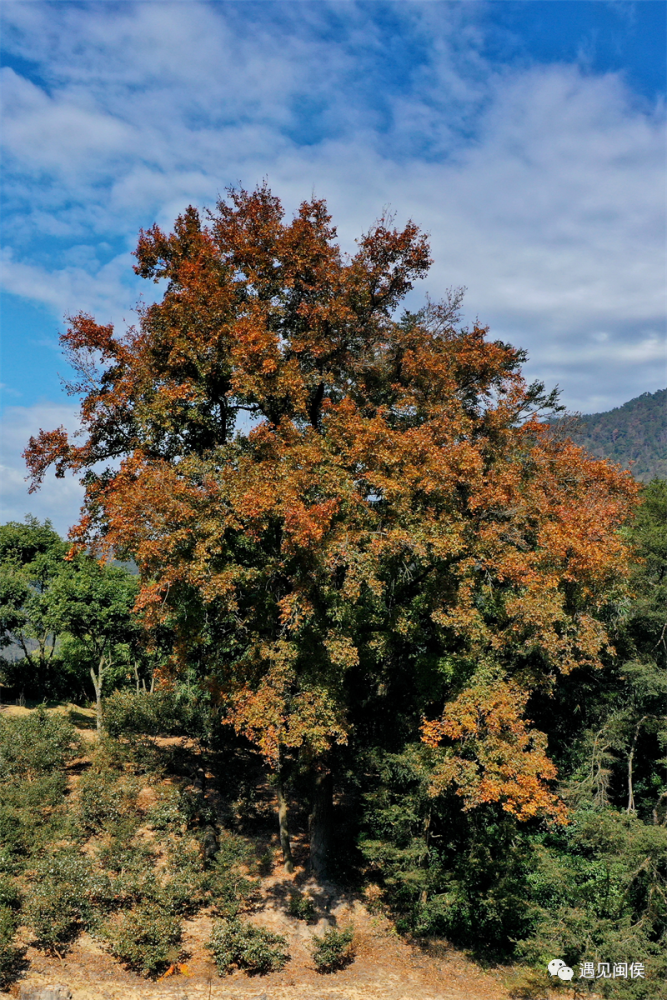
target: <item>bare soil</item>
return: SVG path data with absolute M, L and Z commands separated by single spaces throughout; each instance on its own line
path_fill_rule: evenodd
M 485 972 L 444 942 L 431 942 L 427 951 L 401 939 L 384 917 L 371 915 L 358 900 L 332 900 L 330 916 L 310 925 L 286 915 L 271 897 L 281 886 L 279 879 L 268 879 L 266 903 L 251 916 L 252 920 L 288 937 L 291 960 L 282 972 L 257 977 L 238 972 L 220 979 L 204 946 L 211 929 L 211 917 L 201 915 L 185 923 L 184 944 L 189 954 L 186 973 L 172 975 L 161 981 L 149 982 L 125 970 L 86 933 L 80 937 L 64 960 L 49 958 L 29 947 L 26 954 L 28 967 L 9 993 L 20 997 L 21 986 L 44 986 L 58 982 L 69 987 L 75 1000 L 135 1000 L 161 997 L 176 1000 L 330 1000 L 507 1000 L 509 992 L 503 985 L 505 970 Z M 321 934 L 335 921 L 338 926 L 355 926 L 355 961 L 347 968 L 328 975 L 317 974 L 310 955 L 309 941 L 313 933 Z

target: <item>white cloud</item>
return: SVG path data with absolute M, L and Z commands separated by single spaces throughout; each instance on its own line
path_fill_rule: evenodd
M 20 397 L 21 393 L 4 383 L 0 383 L 0 393 L 6 393 L 10 396 L 15 397 Z
M 137 298 L 129 251 L 138 227 L 156 220 L 167 227 L 188 202 L 210 205 L 230 181 L 252 186 L 266 176 L 291 210 L 313 190 L 328 200 L 345 247 L 390 203 L 403 222 L 409 215 L 430 232 L 435 263 L 425 286 L 434 295 L 451 284 L 467 285 L 469 313 L 492 325 L 491 333 L 530 349 L 530 374 L 561 383 L 568 405 L 585 410 L 605 408 L 666 383 L 660 356 L 664 336 L 665 288 L 664 109 L 639 104 L 618 76 L 594 76 L 570 65 L 501 71 L 485 62 L 478 4 L 407 4 L 394 8 L 404 28 L 429 55 L 411 71 L 410 86 L 399 93 L 388 84 L 373 94 L 372 64 L 387 43 L 367 7 L 349 4 L 267 4 L 251 31 L 242 5 L 187 4 L 57 5 L 6 3 L 7 48 L 38 62 L 44 85 L 39 87 L 7 69 L 7 235 L 15 247 L 6 264 L 5 288 L 51 305 L 58 314 L 86 309 L 120 322 Z M 41 256 L 40 239 L 45 233 L 77 245 L 73 258 Z M 125 252 L 86 256 L 85 244 L 122 241 Z M 339 34 L 326 36 L 334 20 Z
M 31 168 L 39 173 L 56 170 L 65 174 L 78 174 L 83 161 L 90 167 L 91 158 L 95 158 L 108 170 L 110 157 L 118 156 L 131 150 L 133 136 L 131 128 L 111 114 L 105 114 L 95 107 L 86 107 L 89 101 L 77 100 L 76 95 L 66 94 L 50 97 L 41 89 L 18 75 L 9 66 L 0 70 L 0 86 L 3 90 L 6 109 L 4 120 L 4 139 L 6 148 L 26 170 Z
M 40 490 L 29 496 L 25 465 L 21 456 L 31 435 L 36 435 L 40 428 L 51 429 L 64 425 L 70 431 L 75 430 L 78 424 L 78 406 L 41 403 L 30 407 L 12 406 L 5 409 L 1 428 L 0 451 L 0 523 L 10 520 L 22 521 L 25 515 L 30 513 L 41 519 L 51 518 L 54 528 L 65 537 L 68 530 L 75 523 L 83 495 L 83 490 L 71 476 L 57 480 L 52 472 L 48 473 Z
M 11 252 L 6 250 L 2 254 L 3 283 L 6 290 L 30 300 L 52 307 L 59 318 L 80 311 L 94 313 L 101 323 L 114 318 L 119 323 L 126 313 L 129 322 L 131 318 L 130 311 L 138 295 L 138 289 L 132 293 L 123 280 L 131 273 L 133 259 L 129 253 L 120 255 L 101 267 L 95 259 L 86 261 L 87 266 L 70 266 L 58 269 L 49 269 L 43 266 L 14 260 Z

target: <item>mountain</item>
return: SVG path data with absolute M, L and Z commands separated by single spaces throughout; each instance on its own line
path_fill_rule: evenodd
M 608 412 L 562 418 L 571 424 L 569 436 L 596 458 L 604 458 L 630 469 L 635 477 L 642 482 L 647 482 L 656 477 L 667 478 L 667 388 L 653 393 L 645 393 Z

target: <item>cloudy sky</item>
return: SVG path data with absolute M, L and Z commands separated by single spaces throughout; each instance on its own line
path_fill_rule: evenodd
M 55 2 L 2 0 L 3 247 L 2 254 L 3 520 L 32 511 L 65 531 L 77 516 L 77 484 L 48 480 L 40 495 L 27 497 L 20 454 L 29 435 L 41 427 L 74 426 L 76 406 L 61 390 L 58 336 L 65 315 L 82 309 L 122 329 L 140 295 L 150 300 L 157 290 L 133 276 L 131 254 L 139 228 L 157 221 L 166 228 L 187 204 L 211 205 L 230 183 L 253 187 L 265 177 L 290 212 L 312 193 L 327 198 L 345 249 L 389 206 L 401 224 L 411 217 L 430 234 L 434 267 L 413 295 L 413 303 L 453 285 L 467 286 L 467 316 L 490 325 L 492 335 L 529 349 L 528 374 L 561 387 L 563 400 L 573 411 L 598 412 L 665 385 L 665 5 L 662 1 L 614 2 L 579 0 L 468 0 L 417 2 L 225 2 Z

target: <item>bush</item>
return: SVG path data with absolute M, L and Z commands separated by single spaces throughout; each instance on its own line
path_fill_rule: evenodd
M 156 853 L 148 843 L 132 843 L 131 838 L 136 828 L 136 821 L 132 816 L 120 821 L 112 832 L 111 840 L 98 852 L 97 861 L 103 872 L 107 874 L 113 889 L 113 895 L 116 907 L 126 907 L 148 900 L 154 902 L 161 885 L 156 876 Z
M 175 828 L 202 828 L 214 824 L 216 820 L 216 813 L 207 803 L 201 791 L 185 788 L 171 787 L 167 789 L 161 788 L 156 791 L 157 803 L 149 809 L 147 820 L 154 829 L 166 831 Z
M 0 781 L 20 779 L 30 781 L 54 771 L 63 770 L 66 764 L 80 753 L 80 738 L 70 721 L 55 713 L 47 713 L 41 705 L 36 711 L 21 717 L 0 718 Z
M 253 869 L 254 857 L 251 847 L 239 836 L 223 830 L 219 836 L 219 847 L 207 873 L 207 883 L 211 901 L 218 913 L 223 917 L 235 917 L 238 913 L 240 903 L 250 898 L 257 887 L 257 881 L 249 875 Z
M 170 846 L 164 877 L 157 889 L 155 900 L 166 910 L 174 914 L 193 915 L 209 902 L 209 876 L 205 870 L 196 843 L 177 841 Z
M 81 927 L 78 901 L 73 899 L 69 886 L 51 880 L 38 885 L 27 897 L 24 911 L 26 923 L 35 936 L 35 946 L 49 953 L 62 956 L 71 942 L 77 935 Z
M 110 771 L 121 772 L 130 768 L 136 775 L 145 774 L 157 777 L 163 776 L 174 762 L 175 747 L 159 747 L 151 737 L 136 736 L 129 740 L 113 737 L 104 731 L 91 752 L 91 765 L 100 772 Z
M 165 831 L 173 831 L 187 826 L 187 817 L 183 814 L 182 801 L 182 794 L 179 788 L 172 786 L 156 789 L 156 802 L 149 810 L 146 817 L 147 821 L 154 830 Z
M 202 738 L 206 732 L 207 711 L 193 700 L 191 696 L 170 690 L 159 690 L 152 693 L 124 690 L 114 692 L 105 702 L 105 726 L 109 734 L 115 738 L 130 735 L 161 736 L 186 736 Z
M 312 921 L 315 917 L 315 906 L 313 900 L 308 896 L 301 893 L 295 893 L 291 895 L 288 907 L 288 911 L 290 915 L 308 922 Z
M 15 875 L 25 866 L 30 856 L 42 850 L 48 850 L 53 842 L 68 836 L 71 828 L 71 821 L 67 814 L 65 797 L 66 779 L 62 773 L 54 772 L 29 781 L 10 779 L 0 783 L 0 871 Z
M 128 967 L 146 976 L 155 976 L 170 965 L 175 964 L 179 957 L 182 930 L 180 919 L 151 903 L 142 905 L 131 911 L 123 913 L 119 920 L 106 926 L 100 935 L 107 942 L 110 952 Z
M 78 818 L 82 828 L 87 833 L 96 833 L 117 820 L 121 818 L 123 802 L 123 791 L 116 782 L 116 775 L 109 772 L 98 773 L 92 772 L 82 777 L 78 787 Z
M 14 910 L 19 908 L 21 903 L 21 897 L 19 892 L 12 880 L 3 875 L 0 875 L 0 908 L 5 908 Z
M 315 946 L 312 953 L 317 970 L 322 973 L 329 973 L 342 968 L 351 963 L 354 957 L 353 940 L 354 933 L 351 927 L 341 931 L 332 928 L 320 937 L 313 935 L 313 942 Z
M 16 927 L 16 921 L 12 909 L 8 906 L 0 905 L 0 988 L 5 987 L 11 980 L 12 974 L 21 955 L 21 951 L 14 946 L 14 942 Z
M 215 924 L 207 946 L 213 954 L 219 975 L 228 974 L 235 965 L 252 973 L 266 973 L 281 970 L 289 959 L 286 939 L 267 930 L 236 918 L 219 920 Z
M 94 910 L 99 896 L 108 895 L 108 890 L 92 867 L 91 860 L 74 849 L 65 849 L 41 859 L 29 873 L 23 909 L 27 926 L 34 932 L 36 946 L 48 952 L 62 955 L 71 941 L 77 936 L 80 930 L 92 923 Z

